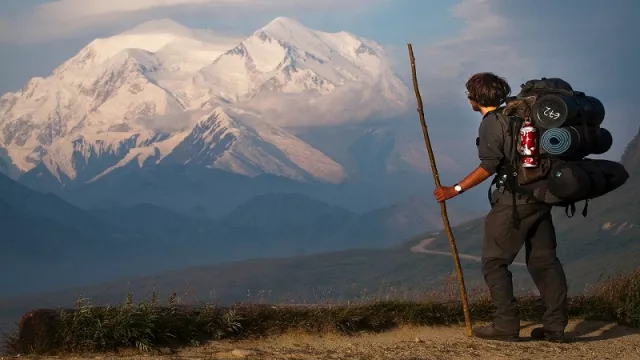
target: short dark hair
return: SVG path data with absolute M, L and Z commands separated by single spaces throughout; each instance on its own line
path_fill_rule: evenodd
M 469 99 L 475 101 L 478 105 L 486 107 L 493 106 L 498 107 L 511 94 L 511 89 L 506 79 L 489 72 L 483 72 L 481 73 L 477 73 L 470 77 L 466 83 L 467 95 Z

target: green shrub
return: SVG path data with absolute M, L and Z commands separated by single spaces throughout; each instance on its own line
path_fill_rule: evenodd
M 147 302 L 134 303 L 130 293 L 122 305 L 113 307 L 93 307 L 80 300 L 75 309 L 58 311 L 55 321 L 55 329 L 45 327 L 34 336 L 25 336 L 29 329 L 21 328 L 21 333 L 8 339 L 6 345 L 11 352 L 23 354 L 32 353 L 105 352 L 126 348 L 136 348 L 142 351 L 149 351 L 163 347 L 173 347 L 199 344 L 204 341 L 267 336 L 293 331 L 314 333 L 333 332 L 349 335 L 364 331 L 369 332 L 385 331 L 403 325 L 426 326 L 443 326 L 463 323 L 464 319 L 459 301 L 418 301 L 398 300 L 372 301 L 353 304 L 302 306 L 258 304 L 239 305 L 227 308 L 219 308 L 206 304 L 196 307 L 176 306 L 175 295 L 170 298 L 167 306 L 159 306 L 155 295 Z M 570 299 L 570 317 L 575 318 L 614 320 L 631 327 L 640 327 L 640 268 L 634 272 L 619 275 L 595 286 L 584 295 Z M 518 302 L 522 320 L 539 321 L 544 311 L 544 304 L 536 297 L 520 297 Z M 477 296 L 469 306 L 473 321 L 489 321 L 494 310 L 490 300 L 485 296 Z

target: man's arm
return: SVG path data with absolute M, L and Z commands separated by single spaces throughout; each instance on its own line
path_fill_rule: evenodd
M 492 115 L 482 120 L 479 130 L 478 153 L 480 161 L 480 165 L 459 183 L 464 192 L 478 185 L 494 174 L 495 174 L 504 157 L 503 151 L 504 147 L 504 130 L 500 120 L 495 115 Z M 454 197 L 459 194 L 453 187 L 443 187 L 435 190 L 434 195 L 437 201 L 441 202 Z
M 465 191 L 474 187 L 478 185 L 483 182 L 492 175 L 492 174 L 487 171 L 483 166 L 479 166 L 459 183 L 459 184 Z
M 490 115 L 481 122 L 479 129 L 478 154 L 480 161 L 480 165 L 463 180 L 459 184 L 465 191 L 474 187 L 483 182 L 492 175 L 496 173 L 498 167 L 504 159 L 504 130 L 503 125 L 500 120 L 496 115 Z

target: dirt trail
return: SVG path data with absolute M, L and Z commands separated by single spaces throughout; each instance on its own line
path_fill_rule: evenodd
M 570 323 L 568 329 L 571 342 L 558 344 L 529 340 L 530 329 L 537 325 L 523 322 L 522 336 L 526 337 L 521 342 L 513 343 L 466 338 L 461 327 L 432 327 L 404 328 L 381 334 L 371 334 L 352 337 L 346 337 L 335 335 L 324 336 L 298 335 L 292 334 L 259 340 L 241 341 L 226 341 L 212 342 L 204 346 L 183 349 L 172 355 L 127 355 L 111 356 L 104 354 L 98 356 L 64 357 L 68 359 L 127 359 L 131 360 L 170 359 L 208 359 L 229 360 L 233 359 L 280 360 L 306 360 L 327 359 L 372 360 L 391 359 L 395 360 L 468 359 L 560 359 L 564 360 L 585 359 L 640 359 L 640 331 L 605 322 L 590 322 L 575 320 Z
M 428 250 L 427 248 L 436 238 L 428 238 L 420 241 L 420 243 L 412 247 L 410 251 L 414 253 L 420 253 L 431 254 L 436 255 L 447 256 L 451 257 L 452 256 L 451 252 Z M 458 254 L 460 259 L 473 260 L 471 261 L 480 262 L 481 258 L 478 256 L 466 254 Z M 512 265 L 515 266 L 526 266 L 526 264 L 519 262 L 513 262 Z

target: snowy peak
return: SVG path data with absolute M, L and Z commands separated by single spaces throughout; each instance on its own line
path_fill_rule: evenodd
M 0 122 L 0 142 L 6 146 L 13 161 L 23 171 L 28 171 L 42 162 L 56 178 L 61 179 L 65 177 L 73 180 L 77 178 L 79 164 L 108 153 L 123 156 L 127 151 L 104 151 L 105 148 L 120 148 L 126 140 L 139 135 L 150 136 L 137 124 L 137 120 L 183 111 L 183 107 L 172 95 L 149 79 L 149 75 L 157 71 L 162 64 L 154 54 L 142 49 L 126 49 L 98 65 L 88 56 L 84 62 L 67 62 L 66 66 L 45 79 L 34 78 L 20 93 L 13 94 L 12 100 L 0 105 L 4 122 Z M 100 143 L 84 144 L 81 148 L 104 149 L 96 152 L 82 151 L 74 141 L 80 137 L 93 139 Z M 87 47 L 80 55 L 92 55 L 92 48 Z M 100 163 L 110 166 L 116 159 Z M 94 171 L 105 170 L 92 166 Z
M 278 17 L 262 28 L 254 33 L 254 36 L 264 39 L 272 38 L 277 40 L 290 46 L 305 50 L 316 55 L 322 55 L 326 57 L 323 61 L 329 61 L 335 52 L 352 60 L 356 60 L 359 54 L 365 54 L 375 56 L 383 56 L 384 50 L 375 43 L 365 44 L 365 40 L 359 38 L 354 35 L 344 31 L 333 33 L 324 32 L 311 29 L 306 27 L 296 20 L 284 17 Z
M 203 117 L 195 126 L 191 132 L 162 162 L 187 164 L 221 169 L 250 176 L 255 176 L 266 173 L 278 174 L 301 181 L 318 180 L 337 184 L 345 178 L 345 171 L 341 166 L 321 152 L 282 129 L 262 123 L 251 121 L 247 114 L 218 107 L 210 114 Z
M 359 121 L 373 115 L 379 119 L 405 110 L 408 97 L 407 88 L 393 72 L 382 47 L 373 42 L 345 32 L 329 33 L 311 29 L 290 18 L 278 17 L 246 38 L 226 37 L 207 30 L 189 29 L 169 19 L 150 21 L 115 36 L 96 39 L 54 70 L 50 76 L 33 78 L 19 91 L 0 96 L 0 147 L 4 148 L 3 172 L 11 163 L 23 173 L 33 170 L 46 171 L 62 183 L 90 181 L 129 164 L 141 167 L 173 162 L 219 168 L 252 176 L 269 173 L 301 180 L 340 181 L 345 177 L 342 167 L 324 154 L 290 133 L 287 129 Z
M 296 32 L 307 32 L 312 31 L 303 25 L 298 21 L 287 17 L 281 16 L 275 18 L 266 25 L 257 31 L 265 32 L 276 36 L 280 35 L 285 38 L 287 34 L 290 35 Z
M 324 65 L 334 61 L 339 61 L 344 64 L 349 63 L 362 70 L 371 60 L 369 57 L 377 58 L 379 61 L 385 58 L 384 50 L 378 45 L 372 42 L 361 39 L 347 32 L 330 33 L 309 29 L 296 20 L 284 17 L 278 17 L 261 29 L 255 32 L 253 36 L 264 42 L 276 41 L 285 49 L 287 54 L 307 60 L 312 60 Z M 381 69 L 368 68 L 374 73 Z M 343 64 L 331 64 L 335 67 Z
M 171 69 L 189 62 L 190 57 L 200 65 L 191 69 L 195 71 L 210 63 L 223 53 L 237 44 L 242 38 L 221 36 L 211 31 L 205 30 L 192 30 L 174 21 L 167 19 L 148 21 L 132 29 L 111 37 L 95 39 L 84 48 L 76 55 L 59 67 L 55 72 L 59 73 L 72 69 L 79 70 L 104 63 L 120 53 L 127 50 L 134 49 L 156 54 L 167 69 Z M 206 56 L 206 62 L 198 61 L 202 56 Z
M 73 57 L 54 70 L 54 74 L 62 74 L 67 71 L 79 71 L 87 69 L 90 71 L 95 66 L 101 65 L 112 59 L 116 56 L 128 51 L 134 51 L 152 53 L 159 50 L 166 45 L 177 39 L 176 35 L 166 35 L 162 34 L 150 35 L 124 35 L 103 39 L 96 39 L 82 49 Z
M 265 92 L 288 93 L 304 93 L 310 91 L 318 95 L 327 95 L 336 88 L 355 82 L 367 84 L 375 84 L 387 77 L 394 77 L 399 81 L 391 71 L 383 49 L 375 43 L 360 39 L 346 32 L 328 33 L 307 28 L 297 21 L 280 16 L 215 60 L 211 65 L 204 68 L 193 81 L 212 85 L 210 94 L 220 102 L 239 102 L 256 97 Z

